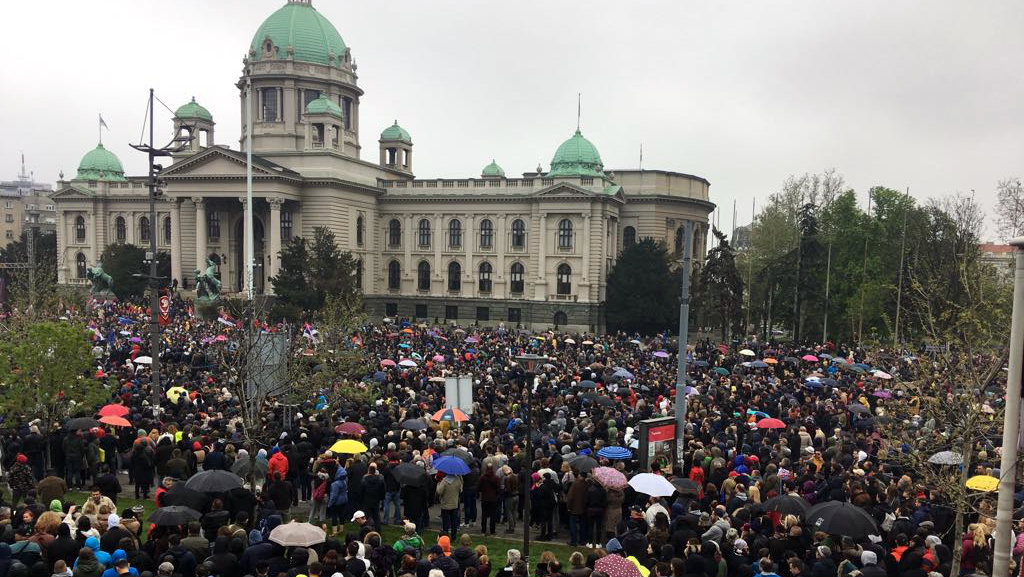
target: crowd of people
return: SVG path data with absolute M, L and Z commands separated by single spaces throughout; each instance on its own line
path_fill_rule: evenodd
M 109 401 L 131 425 L 44 429 L 31 415 L 5 425 L 2 464 L 10 490 L 0 511 L 0 577 L 153 575 L 183 577 L 304 576 L 527 577 L 715 577 L 950 576 L 953 550 L 960 545 L 960 575 L 991 574 L 994 515 L 969 513 L 963 533 L 954 532 L 957 510 L 896 456 L 879 423 L 889 406 L 912 401 L 898 383 L 915 379 L 908 355 L 875 353 L 831 343 L 806 348 L 759 342 L 697 342 L 688 351 L 686 442 L 680 464 L 673 449 L 649 455 L 641 471 L 640 421 L 675 414 L 677 351 L 667 336 L 537 333 L 512 327 L 452 327 L 386 319 L 345 336 L 293 330 L 309 346 L 346 346 L 360 352 L 368 368 L 358 387 L 368 395 L 356 401 L 329 388 L 296 406 L 270 397 L 261 409 L 258 431 L 246 430 L 238 397 L 210 351 L 237 334 L 234 321 L 199 319 L 185 301 L 176 301 L 160 350 L 160 391 L 152 391 L 147 338 L 147 310 L 131 303 L 108 303 L 63 315 L 88 325 L 98 387 L 113 381 Z M 872 530 L 826 532 L 807 522 L 805 510 L 776 506 L 781 503 L 849 503 L 873 519 Z M 577 548 L 567 559 L 550 554 L 524 560 L 518 548 L 495 560 L 475 535 L 518 539 L 528 518 L 539 550 L 554 542 Z M 319 544 L 285 547 L 270 537 L 276 528 L 294 519 L 321 527 L 327 535 Z M 445 376 L 471 375 L 473 405 L 445 414 Z M 243 483 L 229 490 L 206 492 L 186 488 L 189 478 L 214 469 L 235 473 Z M 650 496 L 625 481 L 643 474 L 658 475 L 677 488 L 671 495 Z M 144 501 L 159 510 L 187 506 L 196 517 L 155 522 Z M 967 467 L 993 467 L 994 447 L 980 447 Z M 526 353 L 547 357 L 530 375 L 515 358 Z M 332 451 L 338 440 L 358 441 L 366 450 Z M 1024 553 L 1024 534 L 1013 542 L 1015 561 Z M 97 416 L 97 406 L 73 417 Z

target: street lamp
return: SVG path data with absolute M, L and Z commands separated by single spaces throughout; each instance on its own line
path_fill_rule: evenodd
M 531 354 L 525 354 L 516 357 L 516 361 L 526 372 L 525 385 L 527 394 L 526 401 L 526 416 L 525 420 L 526 434 L 526 444 L 525 449 L 527 456 L 526 462 L 527 472 L 527 483 L 524 501 L 524 511 L 523 558 L 528 568 L 531 525 L 531 504 L 529 483 L 531 478 L 532 450 L 532 444 L 531 440 L 532 434 L 531 418 L 532 410 L 532 391 L 537 368 L 542 362 L 547 361 L 547 357 Z

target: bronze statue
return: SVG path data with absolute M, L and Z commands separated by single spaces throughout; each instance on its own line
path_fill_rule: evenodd
M 221 282 L 216 275 L 216 264 L 211 260 L 207 258 L 207 268 L 205 272 L 196 269 L 195 273 L 197 301 L 207 304 L 212 303 L 218 300 L 220 295 Z
M 102 263 L 97 263 L 96 267 L 88 268 L 86 272 L 86 277 L 91 283 L 90 294 L 92 298 L 99 300 L 114 299 L 113 284 L 112 278 L 102 269 Z

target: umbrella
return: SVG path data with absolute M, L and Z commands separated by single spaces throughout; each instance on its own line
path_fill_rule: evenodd
M 862 509 L 848 502 L 828 501 L 813 506 L 808 510 L 805 518 L 807 525 L 818 531 L 843 536 L 848 536 L 855 539 L 861 539 L 871 535 L 876 535 L 880 534 L 877 524 L 873 518 Z
M 570 466 L 583 473 L 591 473 L 598 466 L 598 462 L 594 458 L 587 455 L 577 455 L 569 460 Z
M 999 481 L 996 477 L 985 475 L 977 475 L 968 479 L 965 486 L 970 489 L 978 491 L 989 492 L 995 491 L 998 487 Z
M 874 377 L 884 380 L 892 379 L 892 375 L 880 370 L 876 370 L 872 373 Z
M 793 357 L 788 356 L 783 358 L 783 360 L 790 363 L 797 364 L 800 362 L 800 359 Z
M 770 365 L 774 365 L 778 363 L 778 360 L 774 358 L 769 357 L 764 359 L 763 358 L 763 362 Z
M 594 563 L 594 572 L 602 572 L 606 574 L 610 577 L 642 577 L 642 574 L 636 564 L 619 555 L 612 554 L 601 558 Z
M 465 342 L 470 344 L 474 344 L 479 343 L 479 338 L 475 336 L 470 336 L 465 339 Z
M 751 357 L 756 356 L 755 352 L 749 349 L 743 349 L 739 351 L 739 354 L 743 356 L 747 356 Z
M 161 504 L 165 506 L 177 506 L 192 509 L 198 511 L 204 509 L 209 499 L 205 494 L 199 492 L 186 487 L 184 483 L 175 483 L 161 498 Z
M 172 387 L 166 391 L 165 395 L 173 404 L 177 404 L 179 399 L 183 395 L 187 395 L 188 391 L 184 387 L 176 386 L 177 387 Z
M 397 364 L 400 366 L 409 368 L 416 367 L 417 365 L 416 361 L 415 361 L 411 359 L 403 359 Z
M 112 404 L 108 404 L 100 409 L 97 414 L 101 416 L 113 416 L 124 417 L 130 413 L 130 409 L 122 405 Z
M 629 341 L 631 344 L 640 345 L 643 343 L 639 340 L 637 339 L 633 339 Z
M 819 390 L 824 388 L 825 384 L 820 381 L 816 380 L 810 380 L 803 384 L 807 388 L 814 390 Z
M 398 348 L 406 349 L 411 348 L 411 345 L 407 343 L 400 343 L 399 345 L 398 343 Z
M 260 475 L 265 476 L 268 468 L 267 462 L 259 460 L 253 461 L 250 457 L 246 456 L 246 457 L 239 458 L 232 464 L 231 469 L 232 472 L 241 477 L 247 477 L 252 471 L 253 462 L 255 462 L 255 466 Z
M 436 470 L 451 475 L 467 475 L 470 471 L 469 466 L 462 460 L 458 458 L 446 456 L 441 456 L 433 460 L 433 465 Z
M 390 359 L 385 359 L 380 362 L 381 367 L 392 367 L 396 366 L 396 362 Z
M 335 429 L 336 432 L 355 436 L 360 436 L 366 433 L 366 428 L 360 424 L 355 422 L 345 422 L 338 425 Z
M 817 356 L 809 354 L 807 354 L 803 356 L 802 355 L 801 360 L 808 362 L 818 362 L 819 360 Z
M 409 419 L 402 422 L 401 427 L 408 430 L 417 431 L 425 430 L 429 426 L 421 420 L 417 419 Z
M 962 456 L 960 453 L 953 451 L 942 451 L 932 455 L 928 460 L 928 463 L 944 465 L 958 465 L 962 464 Z
M 864 371 L 868 371 L 872 369 L 871 368 L 870 366 L 864 363 L 855 363 L 853 366 L 860 369 Z
M 822 378 L 824 379 L 820 379 L 820 383 L 827 386 L 830 386 L 834 387 L 838 385 L 837 381 L 831 378 Z
M 133 362 L 137 365 L 147 365 L 152 363 L 152 358 L 148 356 L 138 356 Z
M 855 365 L 843 365 L 843 367 L 845 367 L 854 372 L 859 373 L 863 373 L 867 370 L 863 368 Z
M 132 425 L 128 420 L 123 417 L 119 416 L 103 416 L 98 420 L 102 423 L 118 427 L 131 427 Z
M 590 389 L 596 389 L 596 383 L 591 380 L 584 380 L 577 384 L 577 388 Z
M 780 495 L 767 500 L 764 504 L 764 511 L 776 511 L 785 514 L 792 514 L 801 517 L 805 517 L 811 506 L 803 497 L 788 495 Z
M 382 383 L 386 382 L 387 378 L 387 376 L 384 372 L 378 371 L 376 372 L 375 372 L 373 376 L 373 380 Z
M 633 476 L 629 481 L 629 484 L 636 492 L 645 494 L 654 497 L 666 497 L 670 496 L 676 492 L 676 488 L 667 480 L 662 476 L 651 473 L 641 473 Z
M 629 380 L 635 379 L 635 375 L 629 371 L 623 368 L 619 368 L 614 371 L 613 376 L 624 379 L 631 379 Z
M 299 522 L 294 520 L 286 524 L 279 525 L 272 530 L 268 538 L 270 541 L 286 547 L 308 547 L 325 542 L 326 538 L 326 530 L 306 522 Z
M 748 409 L 745 414 L 757 416 L 763 418 L 767 418 L 771 417 L 768 414 L 761 411 L 750 409 Z
M 716 367 L 711 371 L 719 375 L 723 376 L 727 376 L 730 374 L 729 370 L 722 367 Z
M 847 406 L 848 410 L 854 413 L 863 414 L 870 414 L 871 412 L 869 408 L 865 406 L 858 403 L 852 403 Z
M 889 391 L 879 390 L 881 391 L 876 391 L 872 393 L 872 396 L 879 398 L 883 398 L 887 399 L 892 397 L 892 395 Z
M 400 463 L 391 469 L 391 474 L 400 485 L 420 487 L 426 485 L 428 478 L 426 471 L 421 466 L 410 463 Z
M 432 356 L 432 361 L 438 363 L 444 363 L 445 361 L 445 357 L 439 354 Z
M 616 446 L 603 447 L 598 452 L 598 456 L 604 458 L 615 460 L 631 459 L 632 455 L 631 451 L 627 448 Z
M 336 454 L 350 454 L 352 455 L 366 452 L 368 449 L 366 445 L 356 440 L 350 439 L 343 439 L 335 442 L 329 449 Z
M 615 469 L 610 467 L 596 467 L 591 472 L 591 474 L 599 484 L 607 488 L 624 488 L 628 483 L 626 478 L 622 473 Z
M 100 423 L 96 420 L 90 417 L 77 417 L 79 418 L 74 418 L 65 423 L 64 428 L 68 430 L 85 430 L 100 426 Z
M 691 363 L 695 366 L 700 367 L 706 367 L 710 364 L 706 361 L 702 360 L 698 360 Z
M 185 488 L 203 493 L 224 493 L 234 489 L 242 487 L 244 481 L 237 475 L 228 471 L 212 469 L 203 471 L 196 474 L 189 478 L 185 484 Z
M 469 420 L 468 416 L 462 411 L 456 408 L 450 408 L 446 409 L 442 409 L 433 414 L 431 418 L 435 421 L 464 422 Z
M 654 357 L 661 358 L 669 358 L 670 354 L 665 351 L 661 350 L 657 351 L 656 351 L 652 354 Z
M 454 457 L 463 460 L 468 466 L 477 460 L 467 451 L 461 448 L 451 448 L 441 453 L 442 456 Z
M 571 344 L 575 345 L 576 343 L 577 342 L 573 339 L 571 338 L 567 338 L 562 341 L 566 344 Z
M 591 402 L 602 406 L 609 407 L 614 406 L 615 402 L 614 400 L 606 396 L 600 395 L 593 393 L 589 393 L 581 396 L 582 399 L 587 400 Z
M 685 496 L 697 496 L 700 489 L 696 482 L 686 477 L 677 477 L 671 480 L 671 484 L 675 487 L 676 491 Z
M 165 506 L 157 509 L 149 516 L 149 522 L 157 526 L 177 526 L 184 525 L 201 518 L 201 514 L 197 511 L 191 508 L 183 506 Z
M 774 418 L 764 418 L 757 422 L 757 428 L 766 429 L 782 429 L 786 428 L 786 424 L 782 421 L 778 419 Z
M 751 361 L 750 366 L 753 368 L 768 368 L 769 364 L 761 360 L 756 360 L 752 362 Z

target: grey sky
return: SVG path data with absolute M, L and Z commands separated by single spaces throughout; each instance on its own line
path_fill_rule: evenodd
M 721 226 L 730 229 L 733 199 L 738 199 L 739 223 L 749 222 L 752 196 L 760 203 L 790 174 L 836 167 L 863 198 L 872 184 L 908 188 L 919 198 L 974 190 L 987 208 L 992 207 L 998 180 L 1024 174 L 1024 6 L 1018 1 L 877 1 L 707 2 L 635 0 L 505 0 L 314 0 L 314 5 L 336 25 L 360 67 L 362 157 L 374 160 L 378 132 L 396 118 L 414 136 L 417 177 L 475 177 L 493 156 L 511 176 L 549 163 L 554 150 L 576 127 L 576 92 L 583 92 L 583 133 L 596 144 L 608 168 L 636 168 L 642 142 L 645 166 L 697 174 L 710 179 L 712 199 L 722 208 Z M 16 175 L 20 150 L 39 180 L 54 182 L 59 170 L 72 177 L 82 155 L 96 144 L 97 114 L 101 112 L 110 128 L 103 139 L 134 175 L 144 172 L 144 157 L 126 145 L 138 140 L 149 86 L 173 109 L 194 96 L 215 115 L 218 143 L 238 147 L 240 116 L 236 83 L 254 30 L 285 0 L 104 0 L 0 2 L 7 41 L 0 106 L 5 136 L 0 142 L 0 179 Z M 170 137 L 170 114 L 159 108 L 157 137 Z

